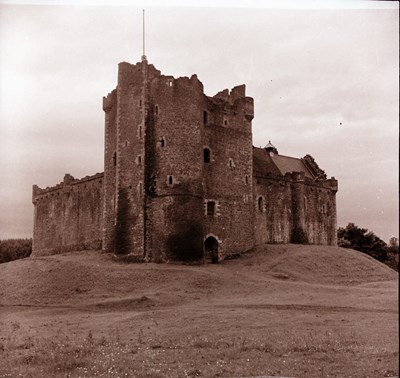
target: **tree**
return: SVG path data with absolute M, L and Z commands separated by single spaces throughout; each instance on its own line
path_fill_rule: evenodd
M 345 228 L 338 228 L 338 245 L 345 248 L 351 248 L 363 252 L 380 261 L 383 262 L 387 260 L 388 247 L 386 243 L 378 237 L 371 231 L 368 231 L 368 229 L 360 228 L 353 223 L 349 223 Z
M 3 263 L 23 258 L 29 257 L 32 251 L 32 239 L 7 239 L 3 240 L 0 240 L 0 263 Z
M 398 251 L 399 247 L 399 241 L 397 237 L 392 236 L 389 240 L 389 241 L 388 245 L 390 249 L 394 251 Z

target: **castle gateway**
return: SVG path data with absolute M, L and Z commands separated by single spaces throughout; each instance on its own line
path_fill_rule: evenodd
M 336 205 L 337 179 L 328 179 L 311 156 L 296 158 L 280 155 L 275 147 L 269 142 L 265 148 L 255 148 L 252 144 L 253 99 L 246 96 L 244 85 L 220 92 L 212 97 L 207 97 L 197 76 L 176 78 L 164 75 L 144 59 L 135 65 L 123 62 L 119 64 L 118 85 L 103 101 L 105 126 L 104 172 L 78 180 L 67 174 L 62 182 L 54 187 L 43 189 L 33 185 L 34 220 L 33 255 L 37 256 L 72 250 L 101 249 L 106 252 L 134 255 L 146 261 L 199 260 L 216 262 L 222 259 L 251 249 L 260 243 L 302 243 L 336 245 Z

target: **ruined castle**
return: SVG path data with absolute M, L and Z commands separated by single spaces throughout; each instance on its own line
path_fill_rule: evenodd
M 53 187 L 43 189 L 33 185 L 34 222 L 33 251 L 34 256 L 84 249 L 101 249 L 106 252 L 132 255 L 145 261 L 217 261 L 250 250 L 261 243 L 302 243 L 336 245 L 336 204 L 337 180 L 328 178 L 310 155 L 300 158 L 284 156 L 269 142 L 265 148 L 254 148 L 252 142 L 253 98 L 246 96 L 244 84 L 229 90 L 225 89 L 212 97 L 204 95 L 202 84 L 196 76 L 175 78 L 163 75 L 145 58 L 135 65 L 124 62 L 119 64 L 117 87 L 102 100 L 105 120 L 104 172 L 78 180 L 67 173 L 61 183 Z

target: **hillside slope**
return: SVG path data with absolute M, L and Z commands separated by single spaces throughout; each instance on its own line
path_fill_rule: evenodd
M 398 273 L 366 255 L 356 251 L 337 247 L 292 245 L 267 245 L 257 248 L 254 252 L 247 254 L 236 260 L 228 261 L 216 265 L 212 264 L 194 266 L 171 264 L 130 264 L 118 263 L 109 255 L 94 251 L 86 251 L 20 260 L 0 265 L 0 304 L 13 304 L 26 305 L 80 302 L 85 298 L 96 300 L 127 294 L 146 295 L 159 292 L 170 293 L 175 297 L 180 293 L 191 292 L 200 294 L 206 291 L 209 296 L 211 292 L 219 293 L 232 288 L 232 281 L 236 290 L 252 285 L 252 290 L 256 291 L 258 286 L 264 287 L 264 282 L 291 281 L 321 285 L 355 285 L 394 280 Z
M 238 377 L 243 376 L 332 377 L 386 377 L 398 375 L 398 276 L 395 271 L 359 252 L 334 247 L 290 245 L 264 245 L 238 259 L 203 265 L 155 264 L 128 264 L 115 261 L 112 256 L 90 251 L 20 260 L 0 265 L 0 376 L 48 377 L 111 376 L 154 377 Z

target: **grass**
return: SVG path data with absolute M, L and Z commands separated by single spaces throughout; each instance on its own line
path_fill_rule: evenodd
M 152 378 L 167 377 L 224 377 L 260 375 L 276 375 L 318 377 L 354 376 L 367 377 L 364 359 L 358 367 L 357 356 L 368 354 L 375 360 L 379 359 L 383 364 L 390 353 L 385 347 L 369 349 L 366 340 L 362 340 L 354 331 L 328 331 L 322 332 L 310 331 L 295 335 L 276 331 L 254 337 L 245 334 L 235 335 L 190 335 L 181 340 L 155 338 L 146 337 L 141 328 L 133 338 L 123 341 L 117 328 L 107 336 L 96 336 L 91 332 L 84 336 L 75 335 L 71 336 L 61 333 L 54 339 L 43 339 L 30 336 L 24 337 L 11 336 L 0 344 L 0 377 L 148 377 Z M 381 376 L 395 375 L 393 371 L 383 370 Z

